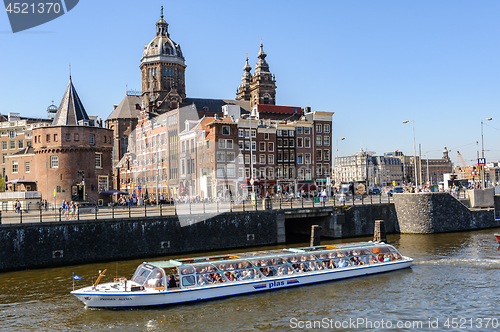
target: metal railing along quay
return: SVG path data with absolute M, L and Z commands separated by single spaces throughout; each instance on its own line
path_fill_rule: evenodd
M 0 211 L 0 224 L 13 224 L 43 222 L 79 221 L 102 220 L 145 217 L 157 217 L 181 215 L 189 215 L 216 214 L 230 212 L 240 212 L 310 208 L 329 207 L 356 206 L 372 204 L 385 204 L 393 202 L 393 197 L 384 195 L 355 195 L 353 200 L 352 195 L 341 201 L 332 197 L 296 198 L 266 198 L 253 200 L 218 200 L 214 202 L 178 202 L 174 204 L 109 206 L 87 206 L 78 208 L 77 212 L 73 214 L 57 207 L 49 206 L 47 210 L 43 208 L 33 209 L 22 209 L 16 213 L 14 210 Z

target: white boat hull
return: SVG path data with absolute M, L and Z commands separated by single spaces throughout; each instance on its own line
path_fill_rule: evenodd
M 88 307 L 103 308 L 121 308 L 165 305 L 207 300 L 216 298 L 253 293 L 315 283 L 342 279 L 392 271 L 411 267 L 413 260 L 405 256 L 402 260 L 375 264 L 323 270 L 304 273 L 296 273 L 289 275 L 269 277 L 256 280 L 232 282 L 228 282 L 206 286 L 171 290 L 167 291 L 150 289 L 139 291 L 93 291 L 90 287 L 71 292 Z

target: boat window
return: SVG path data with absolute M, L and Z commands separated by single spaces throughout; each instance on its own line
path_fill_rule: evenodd
M 163 275 L 160 269 L 158 268 L 154 268 L 149 275 L 147 279 L 144 283 L 145 287 L 156 288 L 160 288 L 164 287 L 164 280 Z
M 285 263 L 283 259 L 279 257 L 275 257 L 273 258 L 254 259 L 249 261 L 258 267 L 269 266 L 276 265 L 280 265 Z
M 324 266 L 319 262 L 315 261 L 306 261 L 302 262 L 292 263 L 292 266 L 294 270 L 298 273 L 323 270 Z
M 280 265 L 263 267 L 260 268 L 260 271 L 264 277 L 280 276 L 292 274 L 294 273 L 294 270 L 289 266 L 285 264 Z
M 198 264 L 200 265 L 195 265 L 194 268 L 197 274 L 198 273 L 215 272 L 218 270 L 211 264 Z
M 331 251 L 333 252 L 329 252 L 328 255 L 329 258 L 336 258 L 345 257 L 345 256 L 342 252 L 338 251 Z
M 204 273 L 202 274 L 198 274 L 197 277 L 197 281 L 198 285 L 202 286 L 203 285 L 213 284 L 222 283 L 227 281 L 225 277 L 224 277 L 219 273 Z
M 354 257 L 352 256 L 369 255 L 371 254 L 371 252 L 365 249 L 355 249 L 351 250 L 347 250 L 343 251 L 344 255 L 347 256 Z
M 315 261 L 316 259 L 317 258 L 313 255 L 309 254 L 303 254 L 305 255 L 300 255 L 288 256 L 284 258 L 290 263 L 293 264 L 293 263 L 297 263 L 311 261 Z
M 226 263 L 216 264 L 220 271 L 230 271 L 240 269 L 248 268 L 252 268 L 252 266 L 250 262 L 248 261 L 234 261 L 230 263 Z
M 379 263 L 378 257 L 376 257 L 372 255 L 358 255 L 360 256 L 355 256 L 351 258 L 351 261 L 352 265 L 363 265 L 374 264 Z
M 192 266 L 181 266 L 183 267 L 178 267 L 179 274 L 182 275 L 186 275 L 193 274 L 194 272 L 194 270 Z
M 143 286 L 145 282 L 151 273 L 153 269 L 153 267 L 149 265 L 141 264 L 137 269 L 132 278 L 132 282 L 133 281 Z
M 195 285 L 195 280 L 194 276 L 186 276 L 182 277 L 182 285 L 183 287 L 187 287 Z

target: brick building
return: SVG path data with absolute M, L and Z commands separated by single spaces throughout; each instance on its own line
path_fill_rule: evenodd
M 108 201 L 111 197 L 99 194 L 110 189 L 111 171 L 111 156 L 113 145 L 113 131 L 100 127 L 96 118 L 92 119 L 87 114 L 70 78 L 68 86 L 55 116 L 50 126 L 37 126 L 32 129 L 32 145 L 6 157 L 6 176 L 10 179 L 20 178 L 33 181 L 36 190 L 41 192 L 42 196 L 51 203 L 55 201 L 58 206 L 62 200 L 88 201 L 93 202 Z

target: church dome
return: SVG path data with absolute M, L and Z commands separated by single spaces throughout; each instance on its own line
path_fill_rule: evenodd
M 168 23 L 164 20 L 163 15 L 163 7 L 162 7 L 160 20 L 156 24 L 156 33 L 155 37 L 148 45 L 144 47 L 143 57 L 141 61 L 147 60 L 148 57 L 153 57 L 157 58 L 158 56 L 171 58 L 171 61 L 184 63 L 185 60 L 182 53 L 180 45 L 175 43 L 170 37 L 168 30 Z

